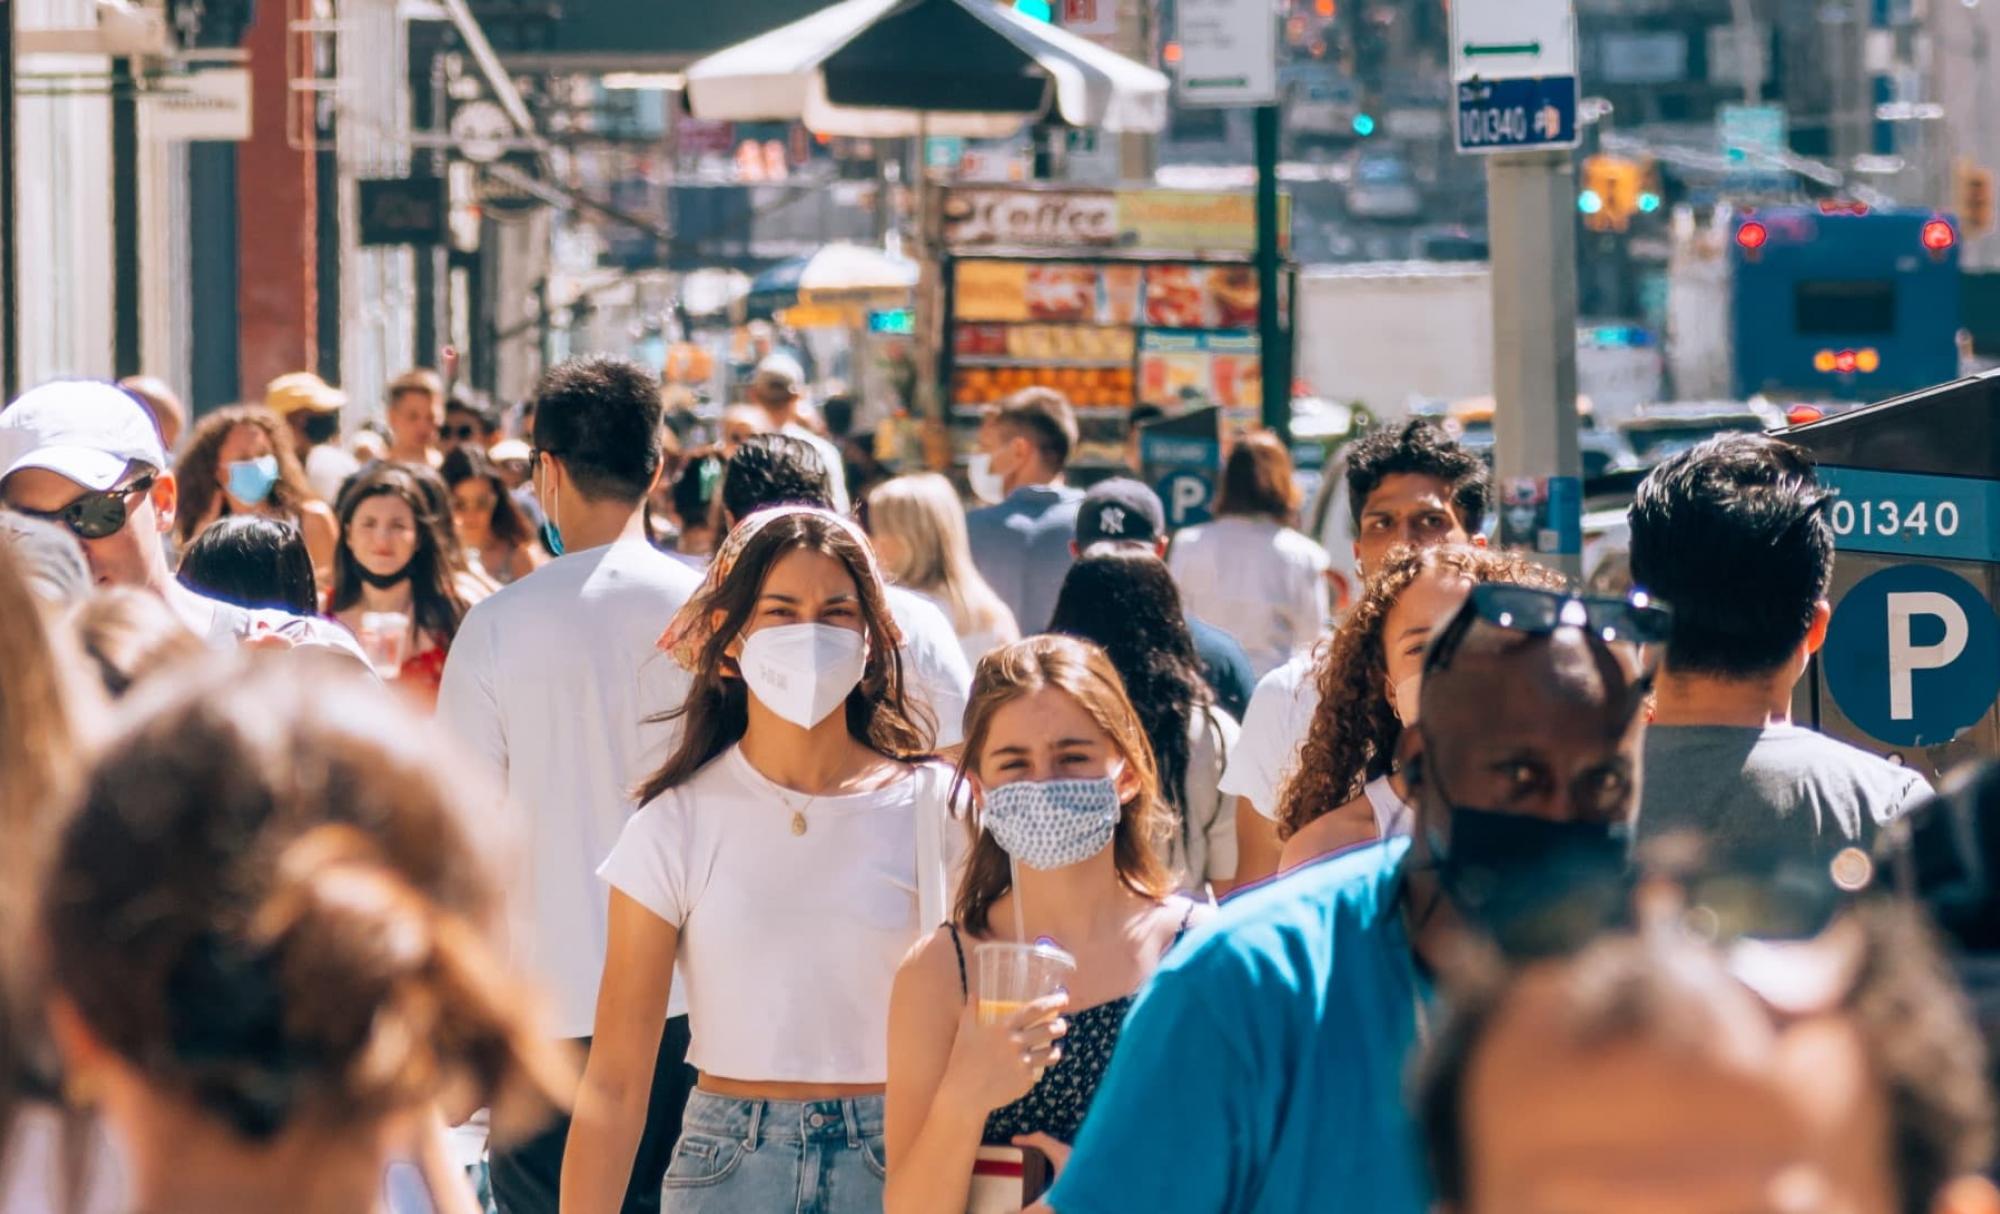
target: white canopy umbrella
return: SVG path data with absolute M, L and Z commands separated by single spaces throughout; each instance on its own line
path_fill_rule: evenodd
M 756 278 L 749 291 L 752 309 L 770 310 L 799 304 L 824 307 L 890 307 L 906 305 L 920 273 L 916 262 L 878 249 L 836 241 L 805 257 L 779 264 Z
M 922 136 L 1006 137 L 1028 122 L 1047 119 L 1115 132 L 1158 132 L 1166 123 L 1169 80 L 1157 71 L 991 0 L 845 0 L 800 20 L 716 53 L 687 69 L 687 103 L 698 118 L 731 121 L 798 120 L 817 134 L 895 139 Z

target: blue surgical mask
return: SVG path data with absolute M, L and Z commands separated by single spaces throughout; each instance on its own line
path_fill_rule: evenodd
M 545 519 L 541 525 L 541 537 L 544 544 L 552 555 L 559 557 L 565 554 L 564 544 L 559 530 L 552 521 Z
M 983 825 L 1002 849 L 1019 862 L 1042 872 L 1074 865 L 1095 856 L 1111 844 L 1123 810 L 1113 775 L 1101 778 L 1045 781 L 1019 781 L 989 789 L 984 796 Z
M 278 458 L 270 453 L 254 459 L 230 462 L 227 467 L 227 491 L 233 499 L 249 505 L 259 505 L 267 499 L 278 481 L 280 468 Z

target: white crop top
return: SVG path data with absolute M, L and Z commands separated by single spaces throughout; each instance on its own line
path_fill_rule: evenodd
M 944 815 L 951 771 L 940 764 L 923 764 L 887 789 L 816 799 L 775 785 L 732 747 L 699 771 L 693 779 L 648 803 L 632 816 L 598 874 L 611 885 L 680 930 L 677 980 L 686 984 L 692 1039 L 689 1061 L 705 1074 L 742 1081 L 875 1084 L 886 1082 L 888 1004 L 895 969 L 921 934 L 937 925 L 919 922 L 918 813 Z M 803 810 L 806 833 L 793 833 L 793 815 Z M 962 830 L 943 830 L 945 840 L 962 840 Z

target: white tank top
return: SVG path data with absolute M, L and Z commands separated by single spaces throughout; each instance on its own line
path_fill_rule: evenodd
M 1386 776 L 1369 781 L 1364 787 L 1364 794 L 1372 809 L 1380 838 L 1407 836 L 1413 832 L 1414 810 L 1398 796 Z

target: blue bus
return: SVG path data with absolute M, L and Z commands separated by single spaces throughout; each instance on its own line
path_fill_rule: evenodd
M 1734 276 L 1732 330 L 1736 392 L 1743 397 L 1759 394 L 1839 400 L 1876 400 L 1955 379 L 1959 373 L 1960 296 L 1958 230 L 1952 219 L 1924 209 L 1871 210 L 1860 205 L 1827 203 L 1817 207 L 1777 207 L 1747 212 L 1737 223 L 1732 252 Z

